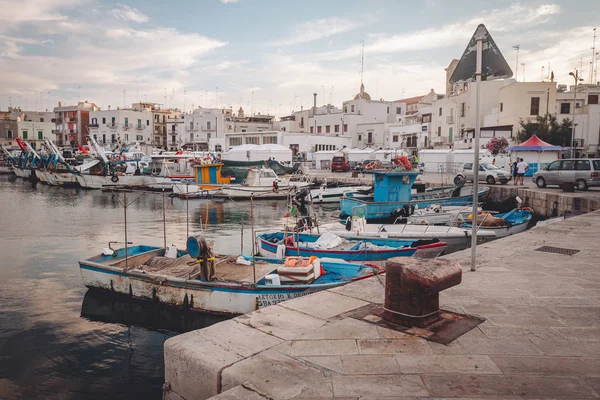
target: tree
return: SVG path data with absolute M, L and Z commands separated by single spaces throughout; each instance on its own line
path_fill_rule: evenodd
M 506 138 L 504 137 L 493 137 L 485 146 L 492 154 L 494 156 L 498 155 L 499 153 L 504 151 L 508 146 L 508 142 Z
M 554 145 L 564 146 L 568 146 L 571 133 L 572 120 L 565 118 L 559 124 L 557 117 L 548 113 L 542 116 L 537 116 L 535 121 L 531 122 L 520 120 L 520 129 L 517 134 L 517 141 L 521 143 L 527 140 L 534 134 L 542 140 Z

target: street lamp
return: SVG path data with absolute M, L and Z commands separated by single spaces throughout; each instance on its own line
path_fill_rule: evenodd
M 576 94 L 577 86 L 580 81 L 583 81 L 583 79 L 579 77 L 579 73 L 577 69 L 576 69 L 574 73 L 570 71 L 569 75 L 573 77 L 575 81 L 575 85 L 573 90 L 574 94 L 574 100 L 572 114 L 572 127 L 571 131 L 569 147 L 570 149 L 570 158 L 573 158 L 574 153 L 573 150 L 573 144 L 575 129 L 575 116 L 576 98 Z

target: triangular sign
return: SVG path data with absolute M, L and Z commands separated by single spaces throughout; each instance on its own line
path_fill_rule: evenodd
M 480 24 L 477 28 L 452 74 L 450 78 L 450 83 L 475 81 L 476 65 L 477 37 L 483 37 L 482 66 L 482 81 L 488 80 L 509 78 L 513 76 L 513 73 L 507 62 L 484 25 Z

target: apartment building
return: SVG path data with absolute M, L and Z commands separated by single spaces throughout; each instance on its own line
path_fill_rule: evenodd
M 573 109 L 575 112 L 575 123 L 573 139 L 573 145 L 575 152 L 575 156 L 592 158 L 600 156 L 600 106 L 599 102 L 600 92 L 600 85 L 581 84 L 576 87 L 572 84 L 567 92 L 566 85 L 559 85 L 559 90 L 556 94 L 556 113 L 559 120 L 568 119 L 573 120 Z
M 62 146 L 70 145 L 77 146 L 87 143 L 86 137 L 88 136 L 87 128 L 90 122 L 89 117 L 90 112 L 97 111 L 101 109 L 93 103 L 90 103 L 86 100 L 74 106 L 63 106 L 61 102 L 53 109 L 55 116 L 54 120 L 57 145 Z
M 90 120 L 88 125 L 89 133 L 99 144 L 114 148 L 117 144 L 122 145 L 132 144 L 137 142 L 141 144 L 151 145 L 153 138 L 153 115 L 151 111 L 143 108 L 139 109 L 133 108 L 122 109 L 118 108 L 113 110 L 109 109 L 105 110 L 92 111 L 89 116 Z
M 190 113 L 184 114 L 182 120 L 180 139 L 181 144 L 195 149 L 201 151 L 211 150 L 218 151 L 222 151 L 222 142 L 225 125 L 225 113 L 223 109 L 198 107 Z M 212 142 L 212 146 L 208 145 Z

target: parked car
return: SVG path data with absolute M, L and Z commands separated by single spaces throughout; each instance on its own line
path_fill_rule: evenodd
M 543 188 L 549 185 L 560 185 L 563 183 L 574 183 L 576 188 L 580 190 L 586 190 L 590 187 L 595 186 L 600 186 L 600 159 L 565 159 L 554 161 L 533 175 L 532 179 L 538 187 Z
M 512 178 L 510 171 L 506 171 L 499 168 L 492 164 L 483 162 L 479 164 L 479 180 L 484 181 L 491 185 L 495 184 L 498 182 L 502 184 L 509 182 Z M 454 180 L 457 184 L 464 180 L 473 181 L 474 177 L 473 168 L 473 163 L 465 163 L 460 166 L 457 174 Z
M 334 172 L 338 171 L 341 172 L 347 172 L 350 170 L 350 166 L 348 160 L 345 156 L 334 156 L 331 163 L 331 171 Z

